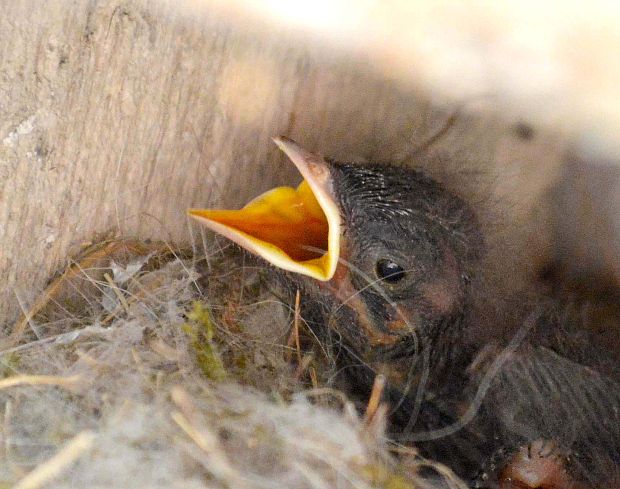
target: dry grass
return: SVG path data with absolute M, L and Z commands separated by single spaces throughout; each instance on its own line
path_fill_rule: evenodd
M 424 487 L 414 474 L 422 462 L 413 449 L 397 457 L 383 438 L 384 410 L 375 396 L 364 419 L 343 395 L 325 384 L 327 373 L 319 358 L 302 350 L 299 337 L 303 325 L 295 305 L 287 306 L 263 285 L 261 269 L 249 267 L 231 249 L 213 252 L 200 259 L 157 243 L 114 241 L 87 251 L 85 258 L 72 264 L 22 317 L 3 344 L 0 361 L 0 487 L 37 488 L 41 487 L 326 488 L 403 488 Z

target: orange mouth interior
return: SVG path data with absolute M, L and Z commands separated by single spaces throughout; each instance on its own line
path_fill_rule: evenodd
M 190 215 L 200 220 L 216 231 L 235 241 L 242 246 L 264 257 L 274 264 L 283 268 L 313 276 L 322 280 L 327 279 L 330 258 L 328 252 L 329 223 L 309 184 L 304 180 L 296 189 L 291 187 L 279 187 L 271 190 L 254 199 L 240 210 L 223 210 L 193 209 L 189 211 Z M 292 263 L 296 265 L 291 269 Z
M 319 258 L 326 253 L 328 242 L 328 223 L 325 215 L 305 180 L 296 189 L 289 187 L 279 187 L 271 190 L 253 200 L 240 210 L 191 210 L 190 215 L 206 218 L 244 233 L 255 240 L 262 241 L 265 246 L 276 247 L 296 262 L 303 262 Z
M 330 171 L 326 162 L 320 157 L 306 151 L 290 139 L 282 137 L 273 140 L 289 157 L 305 179 L 297 188 L 279 187 L 271 190 L 254 199 L 239 210 L 189 209 L 189 215 L 214 231 L 230 239 L 249 251 L 265 259 L 273 265 L 282 269 L 312 277 L 321 281 L 331 280 L 335 272 L 339 257 L 341 220 L 339 208 L 334 197 Z

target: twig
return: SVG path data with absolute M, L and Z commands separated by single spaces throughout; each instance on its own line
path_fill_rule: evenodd
M 118 287 L 114 282 L 110 275 L 106 272 L 104 273 L 104 277 L 112 289 L 122 305 L 126 313 L 130 312 L 129 311 L 129 305 L 125 297 Z
M 245 480 L 235 469 L 229 460 L 225 451 L 222 447 L 217 436 L 205 428 L 201 430 L 197 428 L 191 419 L 196 414 L 197 410 L 190 398 L 188 393 L 182 388 L 176 387 L 171 390 L 171 397 L 173 402 L 179 407 L 180 411 L 174 411 L 170 414 L 173 420 L 190 438 L 203 453 L 207 455 L 207 459 L 202 460 L 203 465 L 216 477 L 229 483 L 233 487 L 242 489 L 249 487 Z
M 301 355 L 299 333 L 300 311 L 300 293 L 299 288 L 296 292 L 295 302 L 294 319 L 294 334 L 298 363 L 301 364 Z
M 376 414 L 378 409 L 381 402 L 381 398 L 383 391 L 385 387 L 385 377 L 379 373 L 375 378 L 370 396 L 368 402 L 365 414 L 365 419 L 366 423 L 370 423 Z
M 121 249 L 133 255 L 142 255 L 150 252 L 154 255 L 162 255 L 168 251 L 163 243 L 158 242 L 146 244 L 136 240 L 114 240 L 97 244 L 86 250 L 85 255 L 80 261 L 69 266 L 62 275 L 53 280 L 50 284 L 36 300 L 32 307 L 28 311 L 24 310 L 21 316 L 15 324 L 11 333 L 8 338 L 0 342 L 0 349 L 7 349 L 17 344 L 29 323 L 52 301 L 61 295 L 64 286 L 86 270 L 95 267 L 100 261 L 111 257 Z
M 346 406 L 349 401 L 345 394 L 343 392 L 333 388 L 327 387 L 320 387 L 315 389 L 310 389 L 301 393 L 305 397 L 309 398 L 313 398 L 325 396 L 329 396 L 337 400 L 341 403 L 343 407 Z
M 301 379 L 305 372 L 307 370 L 311 363 L 313 359 L 314 358 L 312 354 L 307 354 L 301 359 L 298 365 L 295 375 L 296 380 L 297 380 Z
M 117 248 L 119 242 L 112 242 L 96 246 L 102 246 L 88 253 L 86 257 L 79 262 L 71 265 L 67 269 L 63 274 L 54 280 L 50 284 L 37 299 L 34 304 L 28 311 L 24 311 L 20 319 L 16 322 L 12 332 L 9 337 L 5 342 L 3 349 L 16 344 L 29 323 L 35 317 L 47 306 L 47 304 L 59 295 L 65 283 L 74 278 L 84 269 L 91 268 L 99 260 L 103 257 L 108 256 Z
M 290 347 L 295 346 L 297 361 L 298 365 L 301 365 L 302 360 L 300 342 L 299 332 L 300 314 L 300 292 L 301 291 L 297 290 L 295 299 L 294 316 L 293 327 L 290 335 L 287 342 L 287 346 Z M 286 357 L 287 361 L 290 361 L 290 353 L 287 353 Z
M 39 465 L 17 483 L 12 489 L 37 489 L 56 477 L 80 457 L 84 455 L 93 445 L 96 435 L 90 431 L 83 431 L 76 436 L 52 457 Z
M 179 351 L 175 348 L 169 345 L 164 341 L 160 338 L 152 340 L 147 344 L 153 351 L 160 355 L 168 361 L 178 362 L 180 358 Z
M 316 370 L 314 367 L 310 367 L 309 372 L 310 370 L 310 376 L 313 388 L 314 389 L 318 389 L 318 380 Z
M 81 380 L 81 376 L 77 375 L 67 377 L 39 375 L 18 375 L 0 380 L 0 390 L 3 389 L 21 385 L 53 385 L 61 387 L 68 388 L 72 386 Z
M 193 426 L 185 416 L 178 411 L 175 411 L 170 414 L 172 418 L 177 424 L 194 442 L 201 450 L 207 453 L 211 452 L 213 444 L 198 430 Z

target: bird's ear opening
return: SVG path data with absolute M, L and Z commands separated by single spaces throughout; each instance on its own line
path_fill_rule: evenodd
M 332 177 L 328 163 L 320 156 L 307 152 L 292 140 L 281 137 L 273 140 L 296 166 L 304 179 L 298 187 L 278 187 L 258 196 L 239 210 L 189 209 L 189 215 L 214 231 L 230 239 L 249 251 L 255 253 L 281 269 L 302 274 L 323 281 L 330 280 L 334 275 L 339 258 L 340 232 L 340 212 L 334 195 Z

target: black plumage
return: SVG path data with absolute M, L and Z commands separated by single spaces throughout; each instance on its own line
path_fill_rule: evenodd
M 382 372 L 388 379 L 384 397 L 391 407 L 389 434 L 396 441 L 416 444 L 427 456 L 446 463 L 475 487 L 499 487 L 502 475 L 521 447 L 541 442 L 554 448 L 546 456 L 559 458 L 557 463 L 567 474 L 540 487 L 586 486 L 597 487 L 616 476 L 613 469 L 620 463 L 620 388 L 616 355 L 595 348 L 582 324 L 574 318 L 558 315 L 559 306 L 549 301 L 534 302 L 528 293 L 524 302 L 493 297 L 492 284 L 477 281 L 478 270 L 485 265 L 485 238 L 475 213 L 464 200 L 416 170 L 386 166 L 363 166 L 328 162 L 344 224 L 341 263 L 351 284 L 350 298 L 337 296 L 329 287 L 305 277 L 287 274 L 287 279 L 302 292 L 304 315 L 320 338 L 332 348 L 343 384 L 363 403 L 368 396 L 376 375 Z M 396 280 L 381 280 L 376 265 L 385 260 L 397 264 L 405 272 Z M 497 328 L 497 342 L 476 344 L 475 331 Z M 493 365 L 499 368 L 493 375 L 488 375 Z M 363 311 L 355 306 L 361 300 Z M 496 313 L 489 317 L 489 307 Z M 469 409 L 473 416 L 463 416 Z
M 419 171 L 400 166 L 343 164 L 300 151 L 295 157 L 309 159 L 329 173 L 329 191 L 341 217 L 339 260 L 334 276 L 325 282 L 291 272 L 280 272 L 290 291 L 301 291 L 302 315 L 321 343 L 330 351 L 339 372 L 338 382 L 363 406 L 378 374 L 386 376 L 383 399 L 390 407 L 388 434 L 395 442 L 415 444 L 426 456 L 445 463 L 474 487 L 528 488 L 609 487 L 620 484 L 620 363 L 617 352 L 605 347 L 576 315 L 563 314 L 564 308 L 529 291 L 510 291 L 489 279 L 509 272 L 500 269 L 488 274 L 488 237 L 474 207 L 456 193 Z M 295 144 L 282 139 L 280 144 Z

